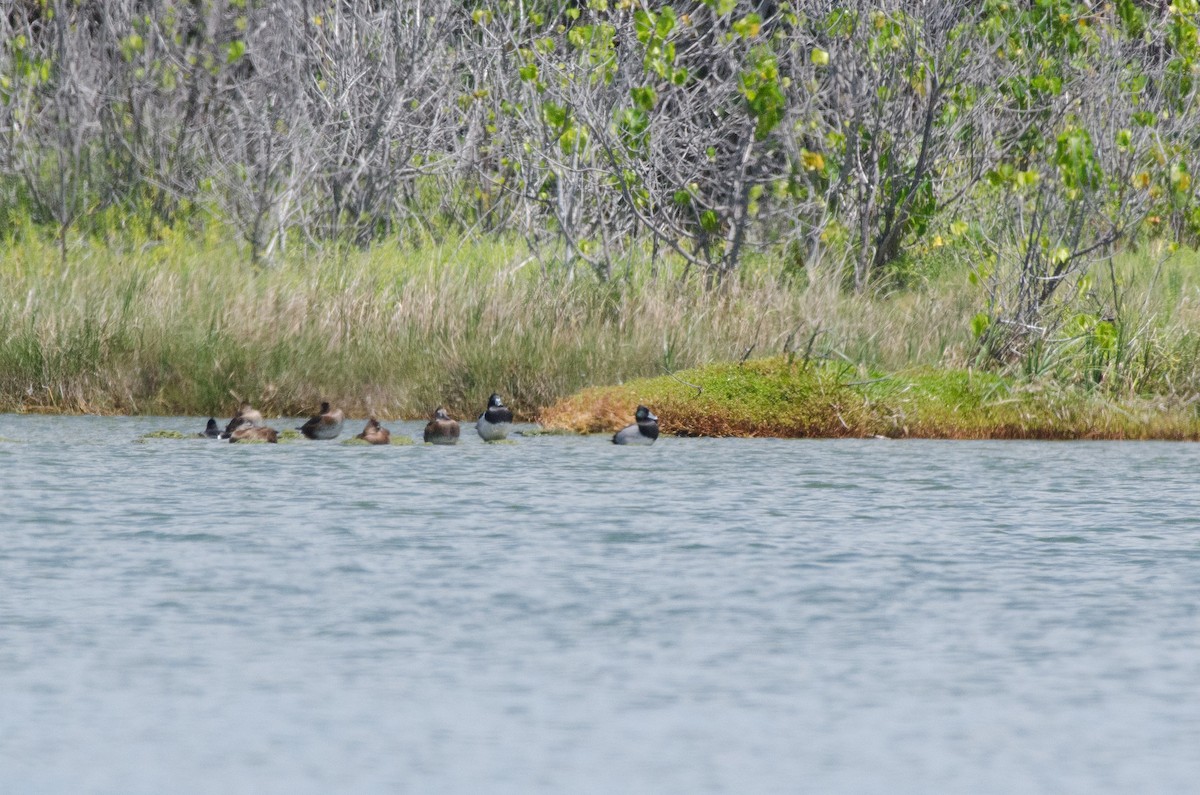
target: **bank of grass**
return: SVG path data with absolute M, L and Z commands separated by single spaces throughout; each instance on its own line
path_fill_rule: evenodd
M 708 290 L 698 277 L 684 282 L 669 262 L 629 261 L 611 282 L 598 282 L 585 268 L 571 277 L 561 268 L 544 269 L 517 240 L 461 240 L 445 234 L 363 250 L 292 250 L 259 269 L 215 226 L 187 235 L 73 239 L 65 268 L 53 237 L 31 229 L 0 243 L 0 410 L 228 416 L 243 398 L 272 415 L 303 416 L 328 399 L 354 416 L 417 418 L 443 404 L 460 417 L 472 417 L 495 390 L 526 420 L 587 386 L 623 383 L 717 362 L 791 354 L 793 359 L 850 363 L 883 372 L 966 368 L 974 363 L 971 318 L 983 304 L 980 288 L 952 268 L 901 289 L 862 295 L 847 293 L 832 274 L 795 274 L 777 261 L 753 259 L 720 290 Z M 1030 368 L 1035 383 L 1065 384 L 1064 400 L 1103 400 L 1092 393 L 1164 394 L 1183 401 L 1200 388 L 1200 315 L 1196 256 L 1178 258 L 1160 271 L 1150 253 L 1123 259 L 1135 326 L 1123 339 L 1123 355 L 1102 361 L 1069 342 Z M 1081 378 L 1085 353 L 1089 382 L 1102 381 L 1102 389 L 1070 391 Z M 879 399 L 899 383 L 892 379 L 864 392 Z
M 885 374 L 837 364 L 798 361 L 793 357 L 777 357 L 734 364 L 717 364 L 661 377 L 635 380 L 621 385 L 586 389 L 549 407 L 540 418 L 546 428 L 584 433 L 610 432 L 630 423 L 638 403 L 649 405 L 659 417 L 663 433 L 690 436 L 801 437 L 865 437 L 971 439 L 1160 439 L 1193 440 L 1200 438 L 1200 417 L 1197 401 L 1174 398 L 1117 398 L 1057 382 L 1033 382 L 1009 376 L 965 370 L 917 369 Z
M 271 415 L 306 415 L 325 398 L 356 416 L 420 418 L 442 403 L 459 416 L 473 416 L 496 390 L 527 420 L 558 399 L 590 385 L 620 382 L 711 362 L 808 346 L 849 358 L 936 363 L 969 347 L 969 298 L 954 288 L 914 292 L 886 301 L 845 294 L 833 281 L 801 287 L 763 263 L 751 263 L 742 277 L 713 292 L 695 277 L 683 284 L 677 271 L 636 261 L 613 282 L 601 283 L 585 270 L 570 277 L 560 269 L 546 272 L 518 242 L 441 240 L 405 247 L 382 244 L 368 251 L 298 252 L 255 270 L 236 247 L 217 238 L 138 243 L 76 241 L 64 269 L 53 243 L 29 234 L 0 248 L 0 410 L 112 413 L 228 415 L 242 398 Z M 931 326 L 930 315 L 946 319 Z

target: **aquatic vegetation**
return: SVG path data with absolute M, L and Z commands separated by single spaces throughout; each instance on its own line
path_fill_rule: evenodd
M 988 372 L 922 369 L 885 373 L 826 363 L 806 364 L 784 357 L 689 369 L 670 376 L 635 380 L 622 385 L 587 389 L 548 408 L 540 418 L 548 428 L 588 433 L 611 432 L 623 426 L 639 402 L 653 407 L 664 433 L 688 436 L 861 437 L 993 438 L 998 439 L 1200 439 L 1200 417 L 1188 401 L 1131 397 L 1120 401 L 1097 392 L 1053 382 L 1029 382 Z
M 197 439 L 201 437 L 194 433 L 189 434 L 174 430 L 156 430 L 142 435 L 135 441 L 143 441 L 157 439 L 168 439 L 172 440 L 191 439 Z

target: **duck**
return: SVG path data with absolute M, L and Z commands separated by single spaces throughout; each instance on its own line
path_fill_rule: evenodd
M 236 443 L 240 441 L 262 441 L 270 443 L 278 443 L 278 434 L 274 429 L 261 425 L 257 425 L 244 417 L 239 420 L 239 424 L 229 435 L 230 443 Z
M 440 445 L 450 445 L 457 444 L 460 434 L 460 424 L 455 420 L 451 419 L 443 407 L 438 407 L 429 423 L 425 426 L 423 438 L 425 442 Z
M 242 424 L 242 419 L 255 426 L 263 426 L 263 420 L 262 414 L 251 406 L 251 404 L 243 402 L 238 411 L 226 426 L 225 430 L 217 437 L 223 439 L 230 438 L 232 432 Z
M 203 438 L 220 438 L 221 432 L 215 418 L 210 417 L 207 422 L 206 429 L 202 432 L 197 434 L 198 437 Z
M 341 409 L 331 411 L 329 402 L 321 402 L 319 413 L 297 428 L 308 439 L 322 440 L 334 439 L 341 434 L 345 414 Z
M 506 438 L 511 429 L 513 418 L 512 410 L 505 406 L 500 395 L 493 393 L 489 398 L 487 406 L 483 414 L 479 416 L 475 427 L 480 437 L 485 441 L 498 441 Z
M 373 445 L 386 445 L 390 443 L 390 433 L 387 429 L 382 427 L 376 418 L 372 415 L 369 419 L 363 431 L 356 438 L 364 440 Z
M 659 435 L 658 418 L 645 405 L 638 405 L 635 415 L 636 423 L 628 426 L 614 434 L 612 442 L 619 445 L 652 445 Z

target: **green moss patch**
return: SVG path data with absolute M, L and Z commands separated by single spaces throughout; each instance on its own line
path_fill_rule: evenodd
M 992 373 L 924 369 L 894 373 L 863 372 L 847 366 L 806 364 L 781 357 L 685 370 L 671 376 L 636 380 L 617 386 L 587 389 L 545 410 L 540 420 L 547 429 L 589 433 L 610 432 L 631 423 L 636 405 L 646 404 L 658 415 L 663 433 L 687 436 L 858 437 L 874 436 L 967 439 L 1200 439 L 1200 421 L 1194 408 L 1180 401 L 1135 398 L 1118 401 L 1104 395 L 1055 383 L 1026 382 Z
M 185 433 L 173 430 L 157 430 L 141 435 L 136 441 L 143 442 L 148 440 L 163 439 L 179 440 L 184 439 L 197 439 L 201 437 L 194 433 Z

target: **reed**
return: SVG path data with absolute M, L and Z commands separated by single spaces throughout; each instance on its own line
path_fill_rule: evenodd
M 608 282 L 536 264 L 519 240 L 443 238 L 408 244 L 382 244 L 367 250 L 291 250 L 265 267 L 253 268 L 242 251 L 211 230 L 177 237 L 162 229 L 157 240 L 77 239 L 63 268 L 55 240 L 29 230 L 0 244 L 0 410 L 15 411 L 225 415 L 243 398 L 276 415 L 304 415 L 325 398 L 355 416 L 419 418 L 441 403 L 458 416 L 473 416 L 493 390 L 500 392 L 524 420 L 585 387 L 665 374 L 710 363 L 780 355 L 894 371 L 907 367 L 962 368 L 973 363 L 971 319 L 984 297 L 960 269 L 891 293 L 853 294 L 824 273 L 794 275 L 771 257 L 749 262 L 735 279 L 716 290 L 682 276 L 670 263 L 631 259 L 619 278 Z M 1118 363 L 1114 357 L 1099 364 L 1103 389 L 1181 395 L 1200 388 L 1197 258 L 1177 258 L 1163 266 L 1148 252 L 1123 258 L 1118 275 L 1132 319 Z M 1034 376 L 1071 384 L 1097 369 L 1069 344 Z
M 836 339 L 854 356 L 875 348 L 880 357 L 913 354 L 895 347 L 896 334 L 866 329 L 879 310 L 868 300 L 842 296 L 836 287 L 789 288 L 765 266 L 716 292 L 638 262 L 622 280 L 602 284 L 589 276 L 541 272 L 518 243 L 449 241 L 404 249 L 384 245 L 365 252 L 305 252 L 260 270 L 250 269 L 235 247 L 201 240 L 139 246 L 79 242 L 67 268 L 59 268 L 52 243 L 29 236 L 9 244 L 0 269 L 0 406 L 3 410 L 220 414 L 244 397 L 272 414 L 303 414 L 325 398 L 356 414 L 414 418 L 443 403 L 463 416 L 478 409 L 492 391 L 500 391 L 523 417 L 585 386 L 624 380 L 801 344 L 815 330 L 822 350 Z M 951 337 L 963 343 L 962 330 L 945 326 L 940 337 L 918 345 L 917 355 L 939 358 Z M 897 313 L 892 322 L 917 324 Z

